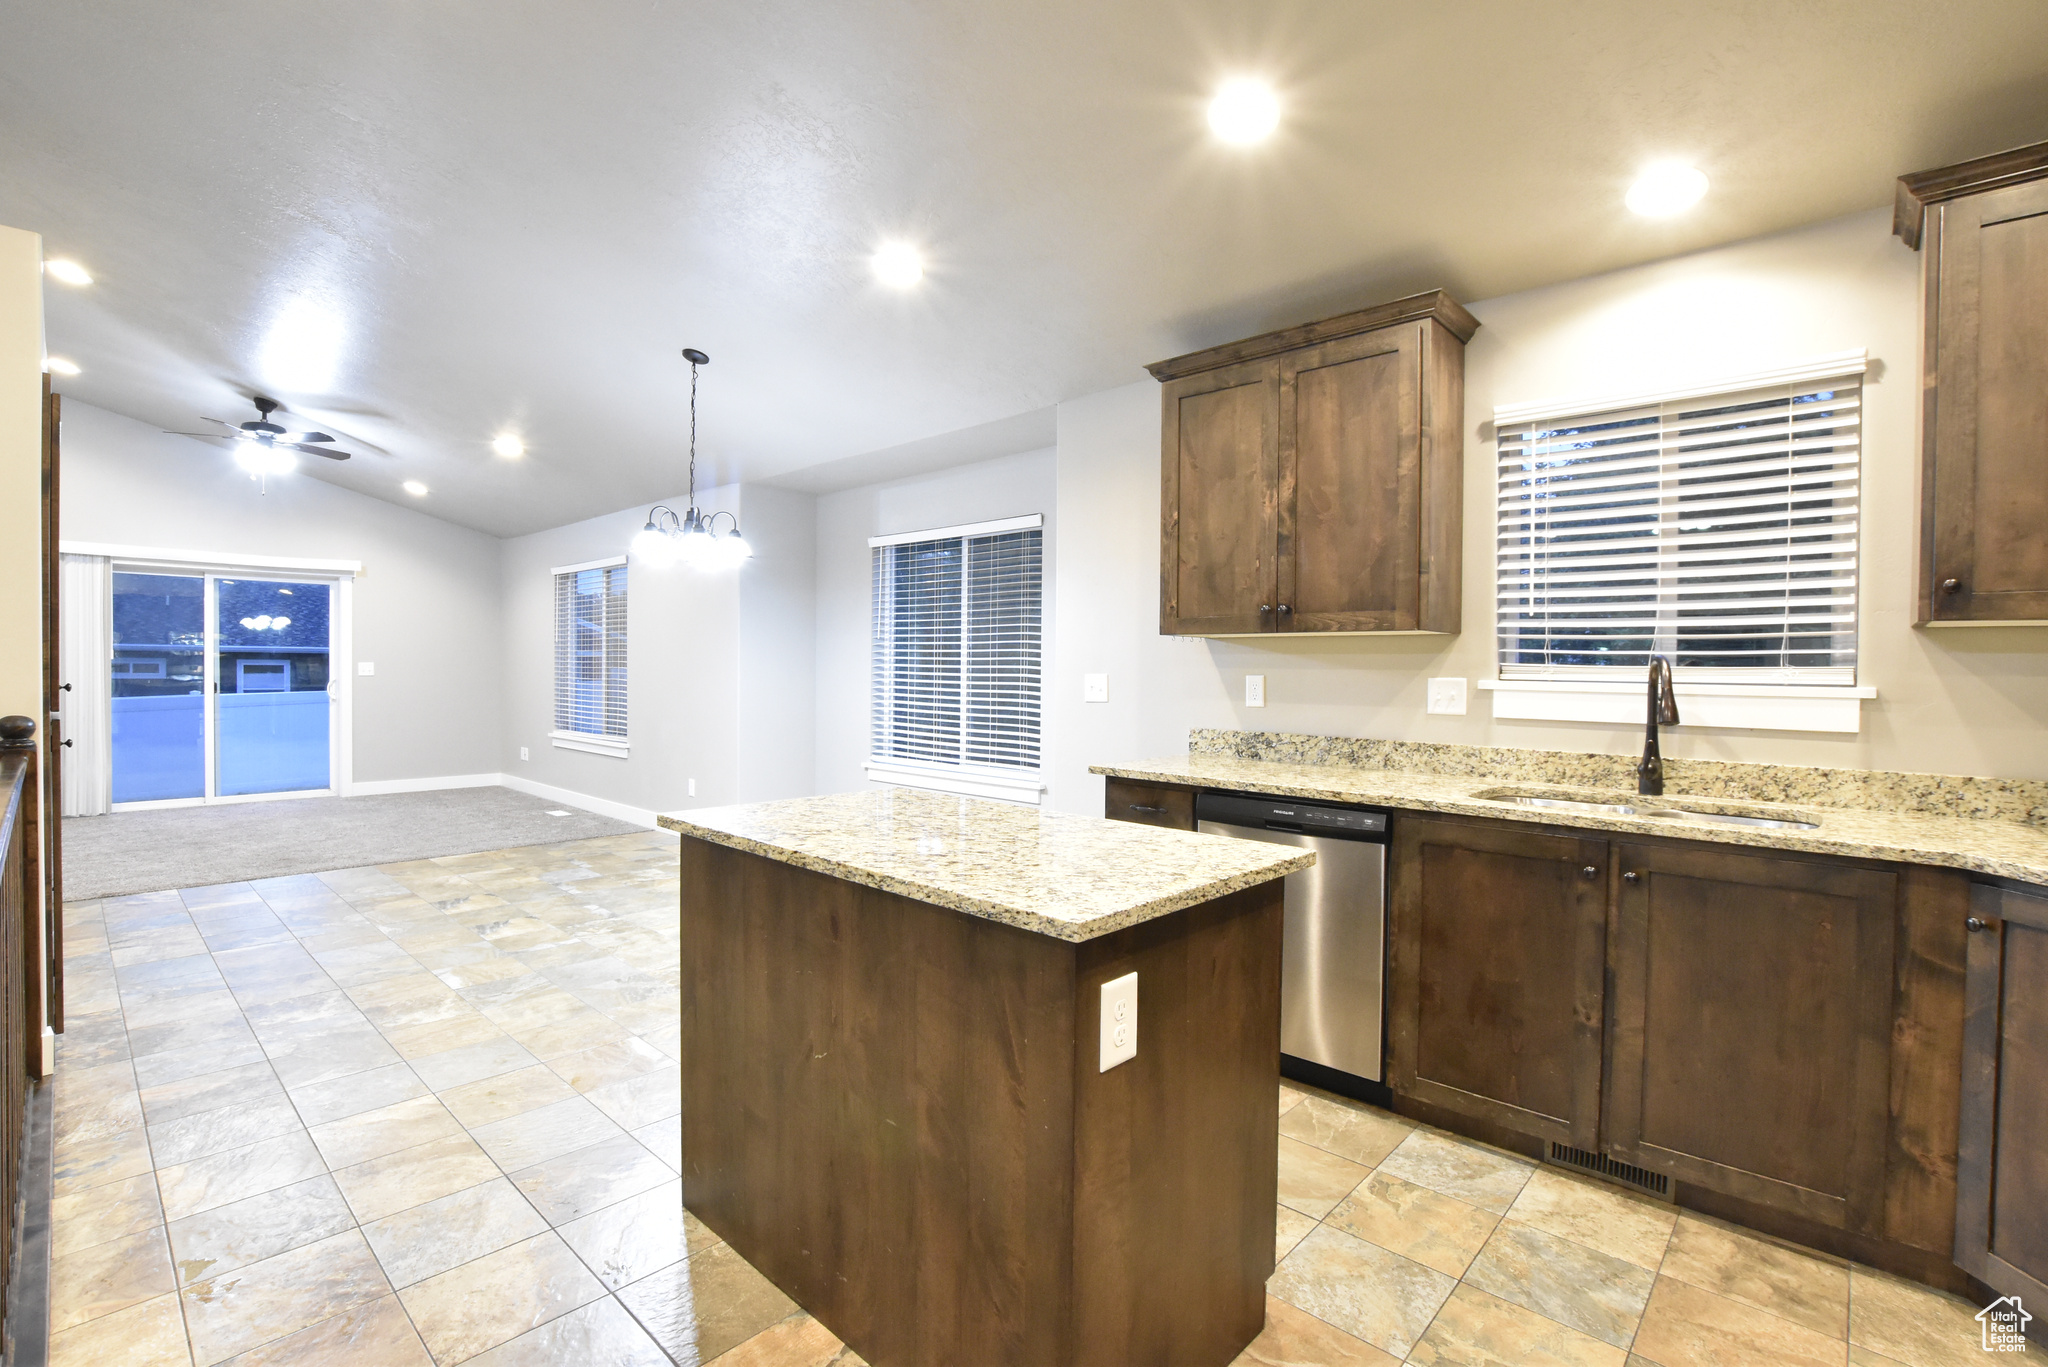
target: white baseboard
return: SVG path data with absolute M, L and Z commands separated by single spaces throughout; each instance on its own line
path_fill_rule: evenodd
M 657 829 L 656 814 L 652 809 L 643 809 L 508 774 L 495 776 L 502 785 L 517 791 L 652 829 Z
M 475 774 L 351 782 L 346 793 L 351 796 L 360 796 L 433 791 L 486 786 L 498 786 L 506 783 L 506 776 L 496 773 Z

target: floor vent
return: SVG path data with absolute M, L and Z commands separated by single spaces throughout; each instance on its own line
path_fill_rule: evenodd
M 1669 1199 L 1670 1180 L 1669 1176 L 1553 1141 L 1549 1144 L 1549 1157 L 1551 1161 L 1602 1177 L 1663 1199 Z

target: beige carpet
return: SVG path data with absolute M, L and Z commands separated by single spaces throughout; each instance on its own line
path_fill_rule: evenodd
M 312 798 L 145 810 L 69 819 L 63 822 L 65 898 L 75 901 L 220 884 L 627 833 L 640 827 L 499 786 L 347 798 Z

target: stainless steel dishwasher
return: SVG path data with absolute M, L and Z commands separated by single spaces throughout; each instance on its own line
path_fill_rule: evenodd
M 1375 1082 L 1383 1081 L 1382 1000 L 1385 947 L 1385 878 L 1388 820 L 1386 812 L 1203 792 L 1196 799 L 1197 826 L 1200 831 L 1311 849 L 1318 855 L 1315 866 L 1284 879 L 1284 941 L 1282 979 L 1282 1053 Z

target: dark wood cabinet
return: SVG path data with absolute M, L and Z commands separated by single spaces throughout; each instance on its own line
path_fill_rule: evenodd
M 1819 1223 L 1876 1232 L 1883 1226 L 1897 874 L 1890 869 L 1700 846 L 1618 844 L 1606 1097 L 1602 1112 L 1602 1152 L 1654 1172 L 1788 1211 Z
M 2048 371 L 2048 143 L 1900 178 L 1895 232 L 1922 251 L 1924 292 L 1921 550 L 1918 619 L 1922 624 L 2048 621 L 2048 388 L 2040 380 Z
M 1439 291 L 1161 362 L 1148 369 L 1163 382 L 1162 459 L 1161 632 L 1178 635 L 1234 635 L 1273 632 L 1455 632 L 1459 627 L 1462 496 L 1463 348 L 1479 324 L 1457 303 Z
M 1605 840 L 1443 819 L 1402 816 L 1394 825 L 1389 957 L 1389 1084 L 1396 1093 L 1512 1131 L 1592 1150 L 1598 1143 L 1607 860 Z
M 1188 789 L 1108 777 L 1105 781 L 1105 817 L 1112 819 L 1190 831 L 1195 829 L 1194 792 Z
M 1976 887 L 1967 946 L 1965 1031 L 1955 1249 L 1955 1263 L 1998 1292 L 2048 1305 L 2048 893 Z

